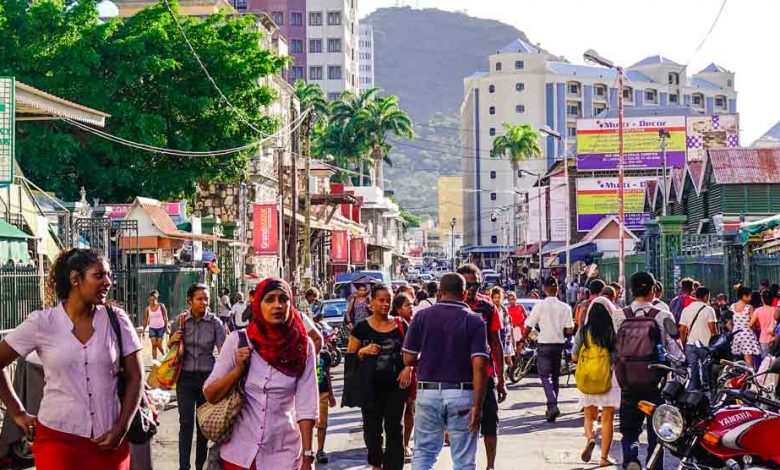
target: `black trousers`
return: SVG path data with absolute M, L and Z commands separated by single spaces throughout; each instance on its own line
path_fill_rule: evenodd
M 189 470 L 193 435 L 193 431 L 197 427 L 196 451 L 195 466 L 196 470 L 202 470 L 206 461 L 208 440 L 201 432 L 195 418 L 195 409 L 206 401 L 202 391 L 205 380 L 209 377 L 209 372 L 192 372 L 182 371 L 177 383 L 176 388 L 179 417 L 179 470 Z
M 538 374 L 546 396 L 547 409 L 557 406 L 558 402 L 560 375 L 562 355 L 564 344 L 538 344 L 537 368 Z
M 404 463 L 404 455 L 402 421 L 404 408 L 408 393 L 400 389 L 397 382 L 378 381 L 372 388 L 373 398 L 370 405 L 362 407 L 362 412 L 365 444 L 368 450 L 368 463 L 373 466 L 381 467 L 385 470 L 402 470 Z M 384 432 L 384 450 L 383 447 L 383 430 Z
M 652 426 L 652 418 L 644 414 L 638 407 L 639 401 L 643 400 L 659 405 L 663 403 L 660 391 L 654 391 L 650 393 L 635 393 L 625 391 L 621 392 L 620 420 L 621 444 L 624 468 L 631 462 L 639 462 L 639 437 L 642 431 L 643 424 L 647 421 L 647 438 L 648 444 L 646 462 L 650 458 L 657 442 L 657 437 Z M 655 468 L 649 470 L 663 470 L 663 453 L 661 453 Z

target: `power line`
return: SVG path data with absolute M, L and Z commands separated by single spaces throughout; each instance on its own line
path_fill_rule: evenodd
M 684 68 L 687 68 L 693 58 L 698 53 L 709 38 L 718 23 L 721 16 L 726 6 L 727 0 L 723 0 L 719 10 L 712 24 L 707 32 L 697 47 L 689 58 Z

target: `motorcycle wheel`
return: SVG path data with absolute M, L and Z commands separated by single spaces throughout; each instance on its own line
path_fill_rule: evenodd
M 517 366 L 514 371 L 514 383 L 518 382 L 528 375 L 531 369 L 533 361 L 530 358 L 522 357 L 518 361 Z
M 506 374 L 507 380 L 508 380 L 513 384 L 517 383 L 516 371 L 517 371 L 519 364 L 516 359 L 511 366 L 509 366 L 506 370 Z
M 330 348 L 331 357 L 332 361 L 332 367 L 337 367 L 341 362 L 343 357 L 342 353 L 336 346 Z

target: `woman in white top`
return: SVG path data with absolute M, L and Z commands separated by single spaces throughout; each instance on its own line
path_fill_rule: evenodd
M 162 356 L 166 355 L 163 346 L 163 339 L 166 332 L 168 321 L 168 314 L 166 305 L 159 303 L 159 292 L 156 290 L 152 290 L 149 295 L 149 301 L 148 305 L 144 310 L 144 328 L 142 334 L 142 339 L 148 328 L 152 349 L 152 359 L 156 361 L 158 350 Z

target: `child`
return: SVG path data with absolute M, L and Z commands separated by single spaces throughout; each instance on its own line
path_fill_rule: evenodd
M 320 413 L 319 418 L 316 424 L 317 432 L 317 448 L 316 459 L 318 463 L 325 464 L 329 461 L 328 457 L 324 450 L 325 441 L 328 421 L 328 408 L 336 406 L 336 401 L 332 390 L 331 367 L 332 365 L 330 353 L 324 349 L 319 352 L 319 358 L 317 370 L 320 401 Z

